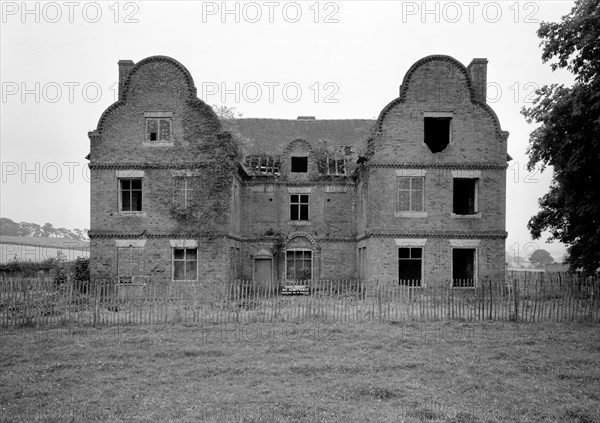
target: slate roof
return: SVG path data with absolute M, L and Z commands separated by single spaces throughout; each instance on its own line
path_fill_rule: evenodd
M 224 129 L 229 130 L 238 142 L 244 155 L 255 154 L 270 154 L 274 155 L 281 154 L 290 142 L 299 139 L 307 140 L 313 147 L 335 148 L 342 146 L 352 146 L 355 152 L 361 152 L 365 150 L 367 140 L 376 121 L 367 119 L 321 120 L 317 119 L 295 120 L 250 118 L 222 120 Z

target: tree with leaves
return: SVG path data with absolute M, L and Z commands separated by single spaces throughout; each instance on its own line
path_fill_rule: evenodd
M 568 262 L 572 269 L 581 268 L 588 274 L 595 273 L 600 266 L 600 33 L 600 0 L 577 0 L 571 12 L 558 23 L 542 22 L 537 33 L 541 40 L 543 63 L 550 61 L 552 69 L 566 69 L 575 75 L 574 85 L 567 87 L 557 84 L 546 85 L 540 88 L 532 106 L 521 110 L 528 122 L 541 124 L 530 135 L 528 151 L 529 159 L 528 165 L 529 171 L 539 164 L 542 171 L 549 166 L 555 170 L 549 191 L 539 201 L 541 210 L 529 220 L 528 227 L 534 239 L 539 239 L 544 231 L 550 231 L 550 241 L 557 240 L 567 244 Z
M 537 267 L 542 268 L 547 264 L 553 263 L 554 259 L 547 250 L 539 249 L 534 251 L 529 258 L 529 261 Z
M 234 119 L 242 117 L 243 113 L 237 111 L 235 107 L 230 107 L 223 105 L 220 106 L 213 104 L 212 108 L 216 114 L 220 119 Z

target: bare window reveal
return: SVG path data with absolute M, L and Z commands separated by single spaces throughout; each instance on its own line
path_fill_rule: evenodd
M 306 173 L 308 170 L 308 157 L 302 157 L 292 156 L 291 159 L 291 172 L 298 173 Z
M 477 189 L 478 179 L 474 178 L 455 178 L 453 181 L 453 213 L 459 215 L 468 215 L 477 213 Z
M 424 117 L 424 141 L 431 151 L 433 153 L 441 152 L 448 146 L 450 139 L 451 117 Z
M 454 248 L 452 251 L 452 269 L 453 287 L 475 287 L 475 248 Z

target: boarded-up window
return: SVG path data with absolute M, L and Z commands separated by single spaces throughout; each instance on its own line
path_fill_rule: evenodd
M 143 248 L 139 247 L 128 247 L 117 247 L 117 274 L 121 283 L 131 283 L 131 278 L 134 276 L 141 276 L 144 274 L 143 269 Z
M 398 272 L 400 284 L 408 286 L 421 286 L 422 272 L 422 248 L 412 248 L 406 247 L 404 248 L 398 248 Z
M 187 281 L 192 280 L 197 280 L 197 258 L 198 256 L 196 248 L 173 248 L 173 280 Z
M 308 250 L 288 250 L 286 253 L 286 278 L 289 280 L 308 280 L 312 279 L 312 252 Z
M 408 177 L 400 176 L 397 178 L 398 186 L 398 211 L 403 212 L 422 212 L 424 209 L 424 177 Z
M 189 207 L 191 202 L 194 188 L 194 183 L 197 178 L 189 177 L 173 177 L 173 200 L 175 205 L 182 208 L 186 208 Z

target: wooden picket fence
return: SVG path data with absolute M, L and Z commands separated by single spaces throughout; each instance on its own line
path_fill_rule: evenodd
M 460 320 L 471 321 L 492 320 L 528 322 L 557 321 L 600 321 L 600 278 L 579 278 L 571 274 L 559 273 L 552 274 L 519 272 L 507 272 L 506 281 L 445 281 L 421 287 L 417 281 L 383 281 L 331 280 L 309 281 L 307 295 L 283 295 L 280 283 L 275 282 L 269 286 L 256 286 L 250 281 L 235 281 L 225 284 L 203 281 L 189 283 L 160 280 L 141 279 L 130 285 L 117 285 L 113 281 L 99 280 L 87 285 L 78 286 L 68 283 L 57 286 L 51 278 L 12 278 L 3 276 L 0 282 L 0 327 L 49 327 L 65 325 L 148 325 L 166 323 L 202 323 L 297 322 L 317 319 L 338 322 L 385 321 L 429 321 Z

